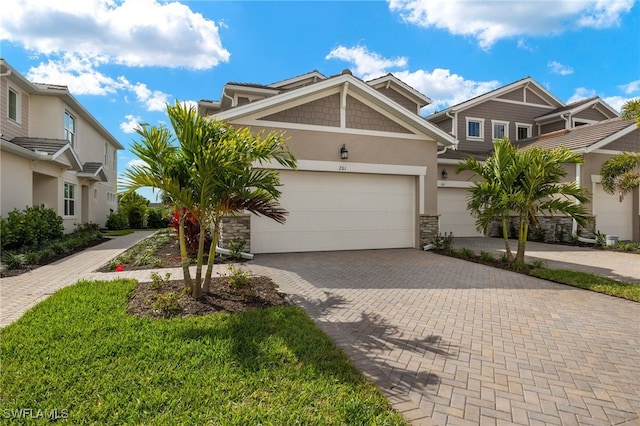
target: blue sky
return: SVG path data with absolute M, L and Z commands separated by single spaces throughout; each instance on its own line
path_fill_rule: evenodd
M 72 0 L 25 0 L 3 3 L 0 19 L 0 55 L 31 81 L 67 85 L 74 96 L 127 148 L 136 135 L 132 130 L 138 122 L 165 124 L 164 102 L 218 100 L 224 83 L 231 81 L 268 84 L 316 69 L 329 77 L 347 68 L 365 81 L 390 72 L 431 98 L 434 104 L 422 110 L 425 115 L 530 75 L 565 103 L 597 95 L 617 109 L 627 100 L 640 96 L 640 7 L 635 0 L 496 0 L 284 1 L 248 1 Z M 126 150 L 119 154 L 120 173 L 135 158 Z

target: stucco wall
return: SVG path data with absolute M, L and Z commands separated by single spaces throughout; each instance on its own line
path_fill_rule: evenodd
M 2 197 L 0 205 L 0 211 L 2 216 L 6 216 L 8 212 L 16 208 L 20 210 L 32 205 L 31 189 L 32 185 L 32 172 L 30 168 L 30 161 L 25 159 L 3 151 L 0 154 L 0 185 Z

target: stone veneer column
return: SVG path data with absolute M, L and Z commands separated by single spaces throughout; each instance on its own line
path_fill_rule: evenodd
M 435 215 L 431 216 L 427 215 L 421 215 L 419 220 L 420 232 L 420 248 L 427 244 L 431 243 L 438 234 L 439 228 L 439 216 Z
M 242 215 L 230 216 L 223 216 L 221 223 L 221 228 L 219 246 L 223 248 L 227 247 L 228 242 L 236 238 L 243 238 L 246 242 L 244 251 L 249 253 L 251 249 L 250 244 L 250 214 L 240 214 Z

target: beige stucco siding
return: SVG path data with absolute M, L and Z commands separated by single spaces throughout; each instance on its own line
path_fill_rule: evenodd
M 299 160 L 308 160 L 340 162 L 340 150 L 343 144 L 348 149 L 349 155 L 347 162 L 374 164 L 419 166 L 426 166 L 427 172 L 424 193 L 425 214 L 437 215 L 437 199 L 436 195 L 437 187 L 433 182 L 437 182 L 437 143 L 433 141 L 382 137 L 362 134 L 346 134 L 307 130 L 288 129 L 285 134 L 288 139 L 287 143 L 295 157 Z M 252 127 L 253 132 L 279 130 L 279 129 L 266 127 L 262 128 Z
M 4 151 L 0 153 L 0 186 L 2 195 L 1 212 L 1 216 L 6 216 L 8 212 L 15 208 L 22 209 L 32 204 L 31 192 L 32 182 L 32 173 L 30 167 L 31 161 Z

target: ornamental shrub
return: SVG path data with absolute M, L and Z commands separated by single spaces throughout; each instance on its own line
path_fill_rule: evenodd
M 2 250 L 18 249 L 24 247 L 34 247 L 41 246 L 48 242 L 59 238 L 64 235 L 63 219 L 55 213 L 54 209 L 48 208 L 42 208 L 38 206 L 27 207 L 22 211 L 15 209 L 9 212 L 7 218 L 0 218 L 0 240 Z
M 108 230 L 119 230 L 124 229 L 128 227 L 128 221 L 127 216 L 122 213 L 123 212 L 111 212 L 108 217 L 105 225 Z

